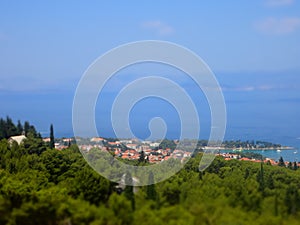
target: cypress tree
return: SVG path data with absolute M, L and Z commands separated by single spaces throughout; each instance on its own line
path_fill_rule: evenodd
M 30 128 L 30 125 L 28 121 L 25 121 L 24 125 L 24 129 L 25 135 L 29 135 L 28 134 Z
M 155 188 L 154 180 L 154 176 L 152 171 L 150 171 L 149 176 L 148 182 L 149 184 L 147 187 L 146 194 L 147 192 L 147 199 L 150 199 L 155 201 L 157 198 L 157 194 Z
M 263 162 L 261 162 L 261 164 L 260 171 L 259 171 L 257 176 L 257 180 L 259 184 L 259 189 L 263 194 L 264 192 L 265 185 L 264 182 L 264 173 Z
M 50 130 L 50 143 L 49 144 L 51 149 L 54 149 L 55 145 L 54 142 L 55 144 L 54 139 L 54 133 L 53 126 L 51 123 Z
M 289 162 L 288 164 L 288 168 L 291 169 L 293 169 L 293 165 L 292 162 Z
M 278 166 L 285 167 L 285 165 L 284 161 L 282 157 L 280 157 L 278 164 Z
M 298 166 L 296 160 L 293 164 L 293 169 L 296 170 L 298 169 Z
M 135 209 L 135 201 L 133 189 L 133 180 L 131 174 L 128 172 L 126 172 L 125 177 L 125 184 L 126 186 L 124 190 L 124 194 L 127 199 L 131 201 L 131 205 L 133 210 Z
M 141 151 L 140 156 L 138 161 L 140 162 L 138 163 L 142 163 L 145 162 L 145 155 L 144 151 Z
M 277 216 L 278 216 L 278 194 L 276 191 L 275 195 L 274 210 L 274 215 Z

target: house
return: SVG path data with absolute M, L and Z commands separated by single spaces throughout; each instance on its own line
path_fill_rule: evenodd
M 126 144 L 126 147 L 132 149 L 137 149 L 137 144 Z
M 50 142 L 50 138 L 49 137 L 47 138 L 43 138 L 43 141 L 46 142 Z
M 159 147 L 160 143 L 154 142 L 155 143 L 150 143 L 150 147 L 155 148 L 155 147 Z
M 120 180 L 118 185 L 116 186 L 115 187 L 117 191 L 119 194 L 123 192 L 125 189 L 126 185 L 125 178 L 126 174 L 123 174 Z M 133 177 L 132 176 L 133 192 L 136 193 L 137 193 L 138 189 L 139 180 L 137 178 Z
M 104 139 L 100 137 L 94 137 L 89 140 L 92 142 L 99 142 L 104 141 Z
M 18 136 L 11 136 L 8 141 L 11 143 L 14 141 L 18 143 L 19 146 L 26 138 L 26 136 L 24 135 L 20 135 Z

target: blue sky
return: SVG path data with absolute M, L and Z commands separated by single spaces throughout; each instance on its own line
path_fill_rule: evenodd
M 51 122 L 55 125 L 57 135 L 70 135 L 72 130 L 71 118 L 73 96 L 80 78 L 92 61 L 112 48 L 128 42 L 150 39 L 171 41 L 189 48 L 201 57 L 214 72 L 224 92 L 228 115 L 227 139 L 249 139 L 253 138 L 290 143 L 298 145 L 296 137 L 300 137 L 300 62 L 300 0 L 255 0 L 251 1 L 190 1 L 186 3 L 179 1 L 151 1 L 147 2 L 135 1 L 50 1 L 46 2 L 34 1 L 13 2 L 0 1 L 0 116 L 10 115 L 14 119 L 28 120 L 35 124 L 46 136 Z M 109 110 L 99 106 L 98 122 L 106 125 L 101 128 L 104 135 L 112 134 L 106 119 Z M 147 114 L 142 111 L 144 102 L 133 111 L 142 124 L 153 115 L 159 114 L 159 110 Z M 170 126 L 170 135 L 176 136 L 176 113 L 166 119 Z M 115 93 L 104 95 L 107 99 L 101 99 L 108 105 Z M 113 81 L 107 87 L 108 91 L 125 82 L 119 82 L 117 86 Z M 193 88 L 189 88 L 190 82 L 180 84 L 188 89 L 193 96 Z M 130 75 L 139 76 L 131 73 L 126 81 L 131 81 Z M 166 104 L 161 111 L 168 111 Z M 138 130 L 139 126 L 133 126 L 133 130 Z M 152 104 L 162 104 L 155 100 Z M 203 113 L 203 118 L 208 113 Z

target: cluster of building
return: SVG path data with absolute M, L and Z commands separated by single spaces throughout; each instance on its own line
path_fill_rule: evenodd
M 152 163 L 158 163 L 167 160 L 171 158 L 182 160 L 182 161 L 190 157 L 192 153 L 184 150 L 176 149 L 172 151 L 170 148 L 163 149 L 159 148 L 160 144 L 159 142 L 151 141 L 140 141 L 136 139 L 127 139 L 110 141 L 104 138 L 100 137 L 94 137 L 90 139 L 83 140 L 83 144 L 78 145 L 82 151 L 88 152 L 92 149 L 96 148 L 101 150 L 110 152 L 117 158 L 132 160 L 140 160 L 143 156 L 145 161 Z M 251 158 L 243 157 L 239 154 L 231 153 L 218 153 L 215 155 L 222 156 L 226 161 L 229 160 L 236 159 L 242 161 L 248 161 L 260 163 L 262 160 Z M 76 142 L 74 138 L 63 138 L 55 141 L 55 149 L 62 150 L 69 147 L 71 142 L 72 143 Z M 269 163 L 272 165 L 278 165 L 278 162 L 274 160 L 269 158 L 265 158 L 264 163 Z M 50 138 L 44 138 L 43 140 L 46 142 L 50 142 Z M 213 150 L 219 150 L 219 147 L 215 147 L 217 148 Z M 286 166 L 287 166 L 289 162 L 285 162 Z M 300 168 L 300 164 L 298 161 L 298 165 Z
M 127 139 L 115 141 L 109 141 L 103 138 L 99 137 L 95 137 L 90 139 L 88 143 L 83 144 L 79 145 L 80 149 L 87 152 L 94 148 L 96 148 L 107 151 L 113 153 L 116 158 L 119 158 L 131 160 L 137 160 L 141 159 L 147 161 L 151 163 L 158 163 L 172 158 L 176 159 L 183 160 L 191 156 L 191 152 L 186 151 L 178 149 L 173 150 L 173 151 L 169 148 L 163 149 L 159 148 L 160 143 L 153 141 L 140 141 L 136 139 Z
M 66 149 L 67 148 L 72 144 L 70 143 L 74 143 L 75 141 L 75 139 L 73 138 L 64 138 L 60 139 L 56 139 L 55 144 L 54 142 L 55 149 L 60 150 Z M 47 143 L 51 142 L 50 141 L 50 138 L 49 137 L 47 138 L 43 138 L 43 141 Z

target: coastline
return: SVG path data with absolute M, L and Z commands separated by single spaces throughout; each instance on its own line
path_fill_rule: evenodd
M 283 146 L 281 147 L 276 147 L 260 148 L 228 148 L 220 147 L 219 150 L 223 150 L 228 151 L 228 150 L 237 151 L 268 151 L 281 150 L 279 151 L 284 150 L 293 150 L 297 148 L 290 146 Z

